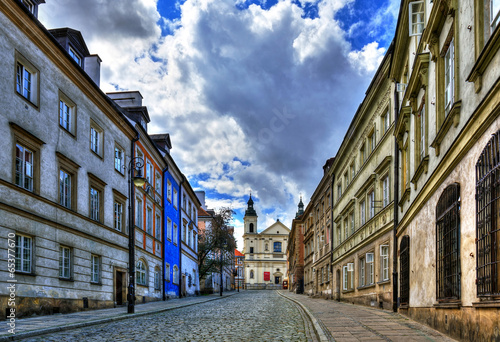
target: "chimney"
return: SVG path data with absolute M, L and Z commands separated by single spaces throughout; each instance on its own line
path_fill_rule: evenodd
M 100 66 L 102 61 L 98 55 L 94 54 L 95 55 L 90 55 L 86 57 L 85 56 L 84 65 L 84 69 L 85 71 L 91 78 L 96 84 L 99 88 L 100 86 Z

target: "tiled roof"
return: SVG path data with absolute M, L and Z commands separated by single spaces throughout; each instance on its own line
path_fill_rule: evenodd
M 236 257 L 240 256 L 241 257 L 245 255 L 243 254 L 236 249 L 235 250 L 235 255 Z

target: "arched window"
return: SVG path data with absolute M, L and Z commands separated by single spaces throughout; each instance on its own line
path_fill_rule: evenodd
M 166 279 L 164 279 L 168 282 L 170 282 L 170 266 L 167 262 L 165 268 L 165 275 Z
M 250 223 L 249 228 L 249 232 L 252 233 L 254 232 L 254 224 L 252 223 Z
M 254 272 L 252 269 L 250 272 L 250 279 L 253 279 L 254 277 Z
M 155 290 L 161 290 L 161 281 L 160 283 L 161 277 L 161 272 L 159 267 L 155 267 L 154 274 L 154 280 Z
M 400 304 L 409 304 L 410 278 L 409 280 L 410 274 L 410 239 L 408 235 L 402 237 L 400 248 L 400 275 Z
M 280 252 L 278 253 L 282 252 L 282 243 L 280 242 L 274 242 L 274 252 Z
M 490 140 L 484 149 L 476 164 L 476 202 L 477 214 L 476 238 L 477 292 L 478 296 L 500 296 L 500 254 L 499 250 L 500 242 L 500 200 L 499 196 L 500 190 L 500 131 L 497 131 Z
M 139 285 L 147 286 L 147 268 L 146 264 L 143 260 L 139 260 L 137 263 L 136 268 L 136 283 Z
M 437 265 L 436 269 L 437 277 L 437 300 L 456 299 L 460 299 L 460 222 L 460 185 L 456 183 L 448 186 L 443 192 L 437 204 L 436 211 L 436 261 Z
M 179 284 L 179 271 L 177 265 L 174 265 L 173 270 L 173 281 L 175 284 Z
M 268 251 L 269 250 L 269 246 L 267 242 L 265 245 L 265 251 Z

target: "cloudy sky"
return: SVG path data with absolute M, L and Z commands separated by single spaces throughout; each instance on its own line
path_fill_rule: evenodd
M 335 155 L 347 128 L 393 36 L 399 8 L 399 0 L 123 0 L 117 1 L 95 0 L 48 0 L 39 7 L 39 19 L 47 28 L 70 27 L 81 32 L 92 54 L 97 54 L 102 58 L 101 87 L 104 91 L 140 90 L 152 120 L 148 127 L 150 133 L 170 133 L 173 146 L 171 153 L 195 190 L 205 190 L 208 208 L 231 207 L 237 212 L 234 223 L 241 248 L 242 218 L 250 190 L 259 216 L 259 232 L 278 219 L 289 226 L 295 214 L 300 193 L 306 206 L 322 176 L 322 167 L 327 159 Z

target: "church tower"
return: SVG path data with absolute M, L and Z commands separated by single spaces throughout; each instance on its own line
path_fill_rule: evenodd
M 244 221 L 245 234 L 257 234 L 257 219 L 258 217 L 255 210 L 253 207 L 254 203 L 250 193 L 250 197 L 247 203 L 249 205 L 248 206 L 245 212 Z
M 304 205 L 302 201 L 302 196 L 300 196 L 300 201 L 298 205 L 298 210 L 296 214 L 296 219 L 300 217 L 304 212 Z

